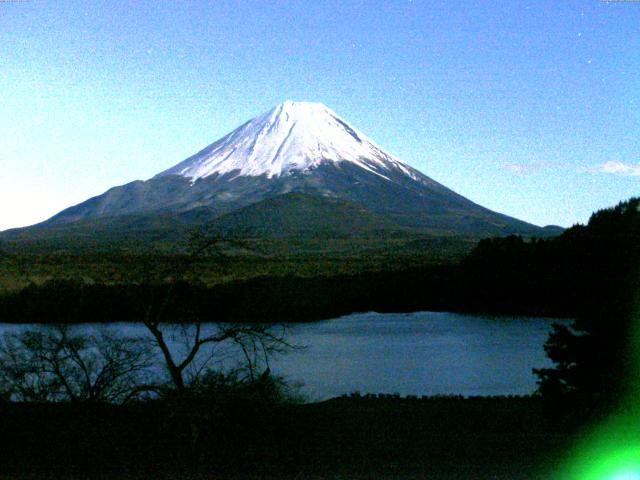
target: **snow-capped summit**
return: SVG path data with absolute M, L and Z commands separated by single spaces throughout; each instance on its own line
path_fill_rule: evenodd
M 351 162 L 375 174 L 386 178 L 385 170 L 398 169 L 415 179 L 414 170 L 384 151 L 363 134 L 351 126 L 325 105 L 318 103 L 285 101 L 267 112 L 247 122 L 201 151 L 159 175 L 180 175 L 195 180 L 217 174 L 222 175 L 233 172 L 238 176 L 260 176 L 265 175 L 269 178 L 278 177 L 296 171 L 307 171 L 327 162 Z

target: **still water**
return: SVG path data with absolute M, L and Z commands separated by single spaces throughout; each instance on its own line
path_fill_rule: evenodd
M 398 393 L 402 395 L 429 395 L 442 394 L 489 395 L 530 394 L 536 389 L 536 378 L 532 373 L 532 369 L 551 365 L 545 355 L 543 346 L 553 322 L 567 323 L 567 321 L 541 318 L 480 316 L 449 313 L 417 312 L 405 314 L 360 313 L 320 322 L 288 325 L 289 341 L 306 348 L 271 361 L 272 372 L 303 384 L 301 392 L 310 400 L 318 400 L 358 391 L 362 393 Z M 135 324 L 113 324 L 108 327 L 129 335 L 147 335 L 143 326 Z M 28 328 L 0 324 L 0 332 Z M 83 329 L 103 328 L 84 324 Z
M 393 393 L 421 395 L 449 394 L 486 395 L 529 394 L 536 389 L 536 379 L 531 369 L 550 365 L 543 347 L 554 321 L 568 323 L 564 320 L 517 317 L 500 317 L 428 312 L 417 312 L 406 314 L 385 314 L 371 313 L 357 314 L 318 323 L 292 326 L 290 332 L 293 342 L 309 345 L 304 352 L 294 354 L 276 363 L 274 370 L 304 382 L 305 392 L 315 398 L 324 398 L 356 391 L 363 393 Z

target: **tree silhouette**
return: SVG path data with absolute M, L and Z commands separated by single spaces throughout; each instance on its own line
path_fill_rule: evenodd
M 153 357 L 149 342 L 142 338 L 126 337 L 104 329 L 97 333 L 89 334 L 74 331 L 68 326 L 42 327 L 36 329 L 4 334 L 0 340 L 0 395 L 8 400 L 27 402 L 58 402 L 62 401 L 123 403 L 142 394 L 144 390 L 139 388 L 142 381 L 152 375 L 150 368 L 153 362 Z
M 638 312 L 635 308 L 639 282 L 640 250 L 640 199 L 635 198 L 608 209 L 601 210 L 593 214 L 587 226 L 566 232 L 558 240 L 577 272 L 576 287 L 580 293 L 580 313 L 571 327 L 556 325 L 545 346 L 545 350 L 554 364 L 553 368 L 533 370 L 539 378 L 539 392 L 549 398 L 556 398 L 560 395 L 568 395 L 599 408 L 614 405 L 622 394 L 633 387 L 631 383 L 636 370 L 636 344 L 638 337 Z
M 172 322 L 172 318 L 167 318 L 167 307 L 173 302 L 177 286 L 188 278 L 192 268 L 205 254 L 219 258 L 224 258 L 222 247 L 226 241 L 218 236 L 207 236 L 197 231 L 188 242 L 188 255 L 180 257 L 175 266 L 171 281 L 162 298 L 150 301 L 145 305 L 143 323 L 154 339 L 156 344 L 162 355 L 173 388 L 179 393 L 185 392 L 190 383 L 201 383 L 219 359 L 217 355 L 221 345 L 228 345 L 240 354 L 243 361 L 239 370 L 246 374 L 246 380 L 253 382 L 261 374 L 269 370 L 269 358 L 273 355 L 286 353 L 295 348 L 286 338 L 286 328 L 281 325 L 250 323 L 224 323 L 210 324 L 205 327 L 195 311 L 191 310 L 189 304 L 181 305 L 181 316 L 179 326 Z M 181 341 L 180 353 L 173 348 L 166 336 L 177 331 Z

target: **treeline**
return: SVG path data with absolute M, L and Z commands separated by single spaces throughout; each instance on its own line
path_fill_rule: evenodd
M 571 299 L 573 292 L 559 281 L 557 290 L 546 278 L 527 277 L 524 281 L 507 281 L 508 272 L 495 273 L 496 266 L 481 272 L 474 264 L 459 266 L 442 266 L 394 272 L 377 272 L 362 274 L 304 278 L 292 276 L 262 277 L 209 287 L 181 282 L 173 284 L 121 284 L 117 285 L 89 284 L 73 281 L 50 281 L 40 285 L 31 285 L 16 293 L 0 296 L 0 322 L 33 323 L 58 323 L 140 321 L 149 316 L 155 317 L 161 308 L 165 321 L 178 322 L 208 321 L 213 322 L 300 322 L 327 319 L 362 311 L 405 312 L 427 310 L 440 311 L 483 312 L 520 315 L 567 316 L 574 314 Z
M 292 322 L 325 319 L 360 311 L 396 312 L 426 310 L 569 317 L 581 316 L 614 295 L 615 290 L 635 286 L 640 236 L 636 223 L 619 219 L 637 215 L 637 200 L 630 200 L 613 209 L 596 212 L 587 225 L 576 225 L 556 238 L 525 240 L 518 236 L 482 240 L 466 259 L 457 265 L 426 266 L 395 271 L 311 277 L 283 276 L 265 276 L 208 287 L 187 282 L 140 284 L 86 284 L 79 281 L 50 281 L 41 285 L 30 285 L 19 292 L 0 296 L 0 322 L 36 322 L 51 323 L 140 321 L 162 307 L 165 320 L 179 322 L 204 321 Z
M 89 322 L 139 321 L 147 317 L 155 318 L 162 311 L 163 320 L 174 322 L 210 321 L 215 322 L 286 322 L 308 321 L 331 318 L 358 311 L 411 311 L 427 309 L 440 310 L 448 307 L 447 295 L 454 297 L 446 286 L 452 282 L 451 268 L 438 267 L 433 269 L 397 272 L 303 278 L 293 276 L 261 277 L 209 287 L 186 283 L 137 285 L 125 284 L 116 285 L 88 284 L 72 281 L 50 281 L 40 285 L 31 285 L 18 292 L 0 297 L 0 322 L 35 323 L 66 323 Z M 431 292 L 428 298 L 421 295 L 425 288 Z
M 640 343 L 638 327 L 640 271 L 640 198 L 635 198 L 608 209 L 594 213 L 587 226 L 567 232 L 562 240 L 567 247 L 567 254 L 576 267 L 571 286 L 579 293 L 576 300 L 579 312 L 572 327 L 556 325 L 545 346 L 547 354 L 554 364 L 553 368 L 537 370 L 541 392 L 556 411 L 598 415 L 613 408 L 620 408 L 625 401 L 635 405 L 640 385 L 637 366 Z
M 464 262 L 463 270 L 469 274 L 468 282 L 479 290 L 476 297 L 488 299 L 495 305 L 505 305 L 512 304 L 526 308 L 538 303 L 546 304 L 550 310 L 577 316 L 590 312 L 597 305 L 609 304 L 610 298 L 619 297 L 620 290 L 631 292 L 638 281 L 638 260 L 640 256 L 640 226 L 638 206 L 640 200 L 632 199 L 613 208 L 602 210 L 593 214 L 587 225 L 575 225 L 556 238 L 526 242 L 518 237 L 495 238 L 481 241 L 475 250 Z M 479 306 L 487 305 L 482 301 Z

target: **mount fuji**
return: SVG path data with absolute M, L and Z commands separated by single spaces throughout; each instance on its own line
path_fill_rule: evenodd
M 169 232 L 197 225 L 215 232 L 239 236 L 378 235 L 382 232 L 417 232 L 430 235 L 459 235 L 473 237 L 510 234 L 545 235 L 545 229 L 487 209 L 450 190 L 387 152 L 323 104 L 287 101 L 252 119 L 189 158 L 145 181 L 136 181 L 117 187 L 61 212 L 41 224 L 11 233 L 23 237 L 36 229 L 42 234 L 61 235 L 65 232 L 107 231 L 114 237 L 135 232 Z

